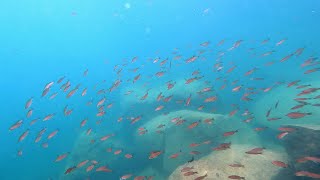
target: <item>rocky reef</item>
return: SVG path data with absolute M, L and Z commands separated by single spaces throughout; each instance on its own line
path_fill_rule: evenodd
M 229 179 L 228 176 L 237 176 L 244 179 L 249 180 L 269 180 L 278 175 L 281 170 L 281 168 L 273 165 L 271 162 L 275 160 L 286 162 L 288 161 L 288 157 L 284 151 L 277 151 L 265 149 L 262 154 L 246 154 L 246 152 L 256 147 L 251 145 L 241 145 L 232 145 L 230 149 L 219 151 L 214 152 L 196 161 L 179 166 L 174 172 L 170 175 L 169 180 L 193 180 L 198 177 L 202 177 L 207 176 L 204 178 L 210 180 L 217 179 Z M 281 179 L 279 176 L 279 180 Z

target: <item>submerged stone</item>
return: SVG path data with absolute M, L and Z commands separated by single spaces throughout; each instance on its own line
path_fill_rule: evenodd
M 191 163 L 187 163 L 179 167 L 170 175 L 169 180 L 193 180 L 197 177 L 207 175 L 206 179 L 229 179 L 228 176 L 237 176 L 245 178 L 247 180 L 269 180 L 276 176 L 282 169 L 270 163 L 275 160 L 286 162 L 288 161 L 287 154 L 283 151 L 274 151 L 269 149 L 265 149 L 262 154 L 254 155 L 246 154 L 245 152 L 255 147 L 251 145 L 232 145 L 231 148 L 226 150 L 213 152 L 210 154 L 198 160 Z M 181 172 L 182 168 L 183 169 L 187 167 L 191 168 L 193 169 L 189 171 L 196 172 L 193 175 L 187 176 L 186 172 Z M 240 167 L 231 167 L 232 164 L 237 164 L 242 166 Z

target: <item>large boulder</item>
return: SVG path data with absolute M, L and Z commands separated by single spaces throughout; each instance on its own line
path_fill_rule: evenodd
M 247 180 L 269 180 L 278 175 L 282 168 L 275 166 L 271 163 L 274 159 L 275 160 L 286 162 L 288 161 L 286 154 L 282 151 L 276 151 L 269 149 L 264 150 L 263 154 L 256 155 L 246 154 L 245 152 L 256 147 L 251 145 L 231 145 L 231 149 L 226 149 L 228 150 L 214 152 L 196 161 L 189 163 L 183 165 L 179 167 L 170 175 L 169 180 L 193 180 L 197 177 L 207 175 L 206 179 L 229 179 L 228 176 L 235 175 L 243 177 Z M 190 176 L 186 176 L 180 171 L 186 167 L 193 167 L 192 171 L 197 173 Z M 240 164 L 245 167 L 231 167 L 230 164 Z
M 298 163 L 297 160 L 303 158 L 307 156 L 316 157 L 320 157 L 320 151 L 319 153 L 320 145 L 318 142 L 320 142 L 320 131 L 299 126 L 288 126 L 291 128 L 295 129 L 295 131 L 289 133 L 283 140 L 284 147 L 286 148 L 287 152 L 291 159 L 293 163 L 292 165 L 295 169 L 304 170 L 312 172 L 320 172 L 320 167 L 318 163 L 310 161 L 302 162 Z
M 164 152 L 162 158 L 155 167 L 163 169 L 166 173 L 170 173 L 178 166 L 193 158 L 197 159 L 208 154 L 212 151 L 211 148 L 223 142 L 232 142 L 232 144 L 240 144 L 249 142 L 253 145 L 258 146 L 262 144 L 258 135 L 245 123 L 235 117 L 229 117 L 224 115 L 185 110 L 171 112 L 167 115 L 161 115 L 149 121 L 143 126 L 148 132 L 142 135 L 136 134 L 136 141 L 138 146 L 143 145 L 150 145 L 149 153 L 152 150 L 161 150 Z M 177 125 L 171 120 L 178 117 L 186 121 L 182 125 Z M 225 137 L 223 134 L 230 131 L 235 131 L 239 131 L 232 136 Z M 199 122 L 199 125 L 191 129 L 188 127 L 195 122 Z M 175 153 L 179 153 L 179 158 L 171 158 L 169 157 Z M 199 152 L 198 156 L 190 152 L 195 151 Z M 205 120 L 212 120 L 212 124 L 208 124 Z M 191 147 L 189 146 L 194 143 L 200 146 Z M 164 126 L 161 128 L 158 126 Z M 211 141 L 206 144 L 207 141 Z M 148 154 L 148 151 L 144 152 Z
M 125 152 L 130 152 L 129 148 L 125 146 L 123 142 L 116 138 L 116 136 L 113 136 L 106 140 L 102 142 L 100 139 L 103 135 L 99 133 L 93 132 L 88 136 L 85 131 L 79 135 L 79 136 L 74 145 L 72 152 L 68 156 L 66 165 L 65 170 L 71 167 L 76 166 L 81 162 L 88 160 L 88 163 L 81 167 L 76 169 L 71 173 L 67 175 L 62 174 L 60 179 L 64 179 L 68 180 L 73 179 L 85 179 L 86 177 L 103 178 L 118 177 L 119 175 L 114 172 L 117 168 L 125 166 L 133 165 L 129 160 L 124 157 Z M 102 172 L 96 172 L 96 169 L 101 166 L 107 166 L 113 171 L 112 173 Z M 88 172 L 86 170 L 90 165 L 94 164 L 94 160 L 98 162 L 92 171 Z M 122 154 L 116 155 L 113 153 L 117 150 L 123 150 Z M 112 148 L 112 152 L 108 152 L 108 148 Z
M 180 145 L 196 140 L 200 135 L 205 136 L 213 137 L 213 133 L 210 128 L 217 121 L 225 119 L 224 115 L 215 114 L 186 110 L 181 110 L 172 112 L 166 115 L 160 115 L 146 122 L 142 127 L 148 132 L 140 136 L 138 128 L 135 135 L 136 142 L 143 144 L 150 144 L 155 149 L 161 149 L 166 148 L 166 153 L 178 151 L 182 148 Z M 191 123 L 204 120 L 207 119 L 212 119 L 212 124 L 211 126 L 202 122 L 196 127 L 192 129 L 188 129 L 188 127 Z M 170 146 L 166 146 L 170 140 L 174 140 L 174 146 L 171 147 L 171 150 L 169 150 Z M 175 125 L 179 121 L 186 121 L 179 125 Z M 175 122 L 171 121 L 176 118 L 181 118 Z M 161 128 L 158 126 L 164 126 Z

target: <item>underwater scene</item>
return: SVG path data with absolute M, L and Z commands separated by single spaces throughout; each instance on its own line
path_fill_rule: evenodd
M 320 0 L 175 0 L 53 0 L 2 0 L 0 4 L 0 99 L 1 103 L 0 110 L 0 180 L 233 180 L 305 180 L 320 179 Z

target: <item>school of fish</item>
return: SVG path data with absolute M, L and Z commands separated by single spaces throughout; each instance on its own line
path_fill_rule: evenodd
M 28 138 L 33 139 L 33 143 L 41 143 L 41 148 L 49 148 L 51 141 L 62 141 L 64 137 L 59 136 L 60 132 L 64 131 L 64 127 L 50 127 L 49 121 L 57 121 L 57 116 L 71 117 L 76 110 L 69 104 L 61 105 L 61 112 L 50 112 L 49 108 L 46 115 L 42 117 L 37 117 L 37 112 L 41 107 L 40 100 L 52 101 L 59 96 L 72 100 L 75 96 L 86 99 L 87 103 L 80 106 L 95 106 L 96 112 L 92 115 L 100 120 L 90 118 L 86 116 L 73 123 L 75 127 L 79 127 L 89 136 L 95 129 L 99 128 L 102 120 L 117 103 L 109 99 L 110 94 L 119 93 L 121 88 L 133 84 L 142 83 L 146 93 L 142 96 L 135 95 L 135 88 L 120 96 L 134 96 L 139 101 L 146 101 L 149 97 L 149 92 L 156 90 L 148 86 L 156 81 L 161 83 L 167 87 L 167 91 L 174 89 L 177 81 L 170 73 L 175 71 L 175 67 L 184 66 L 192 71 L 184 71 L 185 87 L 197 81 L 205 85 L 204 89 L 195 89 L 193 93 L 188 94 L 184 99 L 175 99 L 174 95 L 165 97 L 161 91 L 155 101 L 159 103 L 154 109 L 154 113 L 166 116 L 168 111 L 166 104 L 174 99 L 176 104 L 183 109 L 187 108 L 198 111 L 216 112 L 220 110 L 213 105 L 219 100 L 218 93 L 241 94 L 239 101 L 230 105 L 229 117 L 241 115 L 247 118 L 243 123 L 250 123 L 255 120 L 254 115 L 241 103 L 253 103 L 257 94 L 271 93 L 274 88 L 280 85 L 285 85 L 289 88 L 295 88 L 300 90 L 295 99 L 298 103 L 295 107 L 290 107 L 285 116 L 293 121 L 313 116 L 313 112 L 306 112 L 299 110 L 305 106 L 320 106 L 319 104 L 310 104 L 308 100 L 320 99 L 319 95 L 312 97 L 313 93 L 320 91 L 320 87 L 315 87 L 311 84 L 304 84 L 303 77 L 313 75 L 320 71 L 320 62 L 317 57 L 301 58 L 307 47 L 299 47 L 286 54 L 277 54 L 277 50 L 290 41 L 286 38 L 278 40 L 267 38 L 255 44 L 256 48 L 244 49 L 240 47 L 245 43 L 251 43 L 245 40 L 222 40 L 218 42 L 205 41 L 195 46 L 200 49 L 190 56 L 185 56 L 179 52 L 178 48 L 174 49 L 170 56 L 165 58 L 156 57 L 152 58 L 134 57 L 114 66 L 114 72 L 118 78 L 114 80 L 106 80 L 99 82 L 93 87 L 85 87 L 79 82 L 73 82 L 66 76 L 57 77 L 57 80 L 48 80 L 43 89 L 39 89 L 39 94 L 30 95 L 23 107 L 27 116 L 23 119 L 14 120 L 8 130 L 13 133 L 18 129 L 24 129 L 22 134 L 11 133 L 17 137 L 18 144 Z M 255 72 L 271 69 L 279 64 L 287 63 L 289 61 L 299 61 L 301 68 L 301 78 L 293 81 L 288 81 L 280 77 L 272 83 L 264 83 L 265 77 L 256 77 Z M 224 56 L 232 56 L 233 51 L 243 51 L 265 63 L 262 67 L 247 67 L 242 75 L 236 79 L 229 79 L 230 75 L 239 69 L 242 60 L 230 62 L 224 62 Z M 77 171 L 101 173 L 112 173 L 116 170 L 111 165 L 100 164 L 98 159 L 83 159 L 65 170 L 65 177 Z M 242 130 L 235 128 L 220 135 L 226 138 L 226 142 L 218 142 L 218 146 L 212 146 L 211 142 L 216 139 L 205 139 L 201 142 L 196 142 L 189 145 L 190 147 L 205 146 L 212 151 L 222 151 L 232 148 L 232 143 L 227 140 L 229 136 L 235 136 Z M 118 119 L 110 119 L 116 123 L 127 123 L 134 129 L 138 129 L 138 134 L 142 136 L 150 131 L 144 127 L 139 127 L 139 123 L 148 121 L 141 112 L 134 117 L 127 117 L 121 112 L 117 112 Z M 191 122 L 181 117 L 176 117 L 170 121 L 178 127 L 191 131 L 203 123 L 214 127 L 214 119 L 199 119 L 199 121 Z M 293 162 L 283 162 L 272 158 L 269 163 L 279 168 L 292 168 L 292 163 L 302 163 L 311 162 L 320 163 L 320 157 L 314 157 L 307 154 Z M 265 121 L 280 121 L 283 117 L 273 116 L 273 112 L 277 110 L 278 104 L 285 103 L 278 99 L 273 106 L 265 110 Z M 196 180 L 211 178 L 207 174 L 200 174 L 192 167 L 185 167 L 180 171 L 185 176 L 192 176 Z M 122 180 L 130 179 L 139 180 L 152 180 L 155 175 L 137 175 L 133 171 L 118 177 Z M 287 137 L 297 129 L 283 126 L 278 126 L 278 133 L 273 135 L 280 141 Z M 117 156 L 121 155 L 128 159 L 134 159 L 136 155 L 126 151 L 126 148 L 116 149 L 108 147 L 107 151 Z M 320 173 L 312 172 L 307 169 L 295 170 L 295 176 L 303 176 L 320 180 Z M 100 139 L 92 139 L 92 147 L 94 142 L 107 141 L 112 138 L 117 138 L 118 134 L 108 129 Z M 155 149 L 144 156 L 151 161 L 165 154 L 163 149 Z M 248 150 L 244 153 L 251 156 L 258 156 L 264 153 L 266 147 L 256 147 Z M 53 164 L 63 162 L 74 152 L 61 152 L 56 158 L 51 160 Z M 166 157 L 175 161 L 183 153 L 189 153 L 194 156 L 202 152 L 182 150 Z M 205 72 L 196 66 L 196 63 L 204 63 L 210 66 L 210 72 Z M 159 70 L 153 74 L 144 74 L 140 70 L 151 67 Z M 33 127 L 35 123 L 42 124 L 43 128 L 40 132 L 34 132 Z M 262 126 L 260 127 L 252 127 L 252 131 L 269 131 L 268 127 Z M 228 179 L 246 179 L 236 174 L 229 174 Z M 253 81 L 265 87 L 259 88 L 246 85 Z M 230 168 L 246 168 L 243 164 L 229 164 Z M 165 124 L 159 124 L 157 133 L 165 132 Z M 83 78 L 90 76 L 89 69 L 84 69 Z M 17 156 L 24 156 L 23 147 L 18 151 Z M 262 47 L 269 50 L 261 54 L 258 50 Z M 89 127 L 88 122 L 97 120 L 94 126 Z M 171 79 L 170 81 L 162 81 L 164 76 Z M 123 79 L 124 73 L 132 78 Z M 209 55 L 215 55 L 215 59 L 208 58 Z M 263 59 L 273 56 L 271 61 Z M 200 105 L 192 103 L 202 101 Z M 213 74 L 208 77 L 208 73 Z

